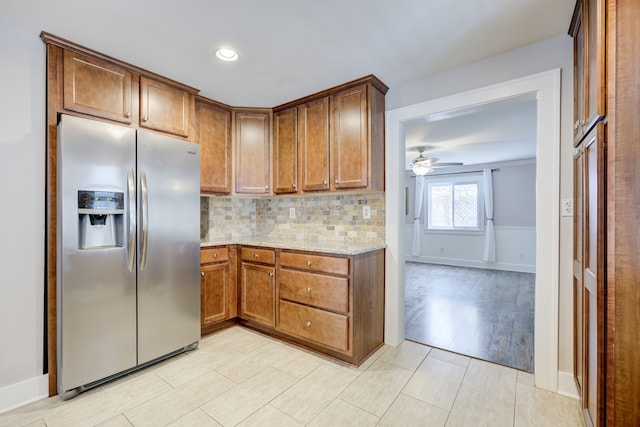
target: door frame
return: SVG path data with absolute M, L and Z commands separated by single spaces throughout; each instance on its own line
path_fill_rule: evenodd
M 385 343 L 396 346 L 404 340 L 404 262 L 405 258 L 404 217 L 405 122 L 425 116 L 487 104 L 515 97 L 532 96 L 537 100 L 536 175 L 536 262 L 534 336 L 534 380 L 537 387 L 558 393 L 559 280 L 560 168 L 560 100 L 561 78 L 560 68 L 473 90 L 386 111 L 386 212 Z

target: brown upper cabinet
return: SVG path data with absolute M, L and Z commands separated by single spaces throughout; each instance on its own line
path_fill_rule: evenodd
M 230 107 L 218 104 L 197 96 L 196 105 L 196 115 L 197 133 L 196 142 L 200 144 L 201 166 L 201 192 L 206 193 L 229 194 L 231 190 L 232 128 L 232 113 Z
M 273 138 L 273 179 L 274 193 L 278 194 L 291 193 L 296 193 L 298 190 L 298 163 L 297 158 L 298 154 L 297 137 L 297 109 L 294 107 L 274 113 Z
M 190 118 L 195 104 L 194 95 L 182 89 L 154 79 L 142 76 L 140 80 L 140 126 L 142 127 L 185 137 L 189 137 L 190 123 Z
M 235 166 L 235 194 L 270 194 L 270 152 L 271 132 L 270 123 L 271 111 L 264 109 L 236 109 L 234 113 L 234 151 L 233 155 Z
M 330 152 L 329 127 L 329 97 L 323 97 L 316 100 L 304 103 L 297 107 L 298 119 L 298 140 L 300 175 L 300 180 L 302 187 L 302 191 L 320 191 L 329 189 L 330 169 L 329 156 Z
M 599 120 L 606 116 L 606 80 L 605 23 L 605 0 L 579 0 L 576 5 L 570 29 L 570 33 L 574 42 L 574 140 L 575 146 L 586 136 Z
M 120 122 L 128 124 L 132 124 L 132 73 L 124 68 L 91 58 L 69 50 L 63 50 L 63 106 L 65 110 L 73 111 Z
M 298 165 L 300 192 L 358 189 L 369 190 L 384 190 L 384 96 L 388 88 L 373 76 L 369 76 L 274 108 L 275 115 L 290 111 L 296 106 L 297 118 L 297 130 L 289 130 L 289 134 L 297 132 Z M 275 154 L 274 165 L 282 160 Z
M 48 46 L 48 59 L 49 63 L 48 82 L 51 86 L 49 93 L 49 112 L 53 117 L 59 112 L 66 111 L 117 122 L 128 126 L 145 128 L 190 140 L 193 136 L 195 112 L 195 96 L 198 90 L 92 50 L 44 32 L 40 36 Z

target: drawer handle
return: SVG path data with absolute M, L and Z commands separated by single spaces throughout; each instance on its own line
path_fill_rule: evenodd
M 312 288 L 311 287 L 307 287 L 306 290 L 307 293 L 311 293 Z
M 306 261 L 306 265 L 309 266 L 313 265 L 312 264 L 312 262 L 310 261 Z
M 256 260 L 259 256 L 258 254 L 254 254 L 253 256 Z
M 217 258 L 219 256 L 217 255 L 219 254 L 215 253 L 213 254 L 214 258 Z
M 311 321 L 307 321 L 306 324 L 307 327 L 311 327 L 312 323 Z

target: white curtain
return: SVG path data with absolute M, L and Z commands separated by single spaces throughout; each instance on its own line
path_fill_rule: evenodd
M 485 211 L 487 219 L 484 245 L 483 260 L 487 262 L 496 262 L 496 255 L 495 234 L 493 212 L 493 196 L 492 173 L 491 169 L 486 168 L 483 175 L 484 181 L 485 207 Z
M 423 193 L 425 177 L 423 176 L 416 176 L 414 219 L 413 241 L 412 248 L 412 256 L 420 256 L 420 244 L 421 238 L 420 221 L 420 217 L 422 206 Z

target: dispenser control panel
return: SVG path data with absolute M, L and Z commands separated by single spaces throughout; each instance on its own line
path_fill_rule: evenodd
M 124 209 L 124 193 L 120 192 L 94 191 L 79 190 L 78 193 L 78 210 L 105 211 L 115 211 Z

